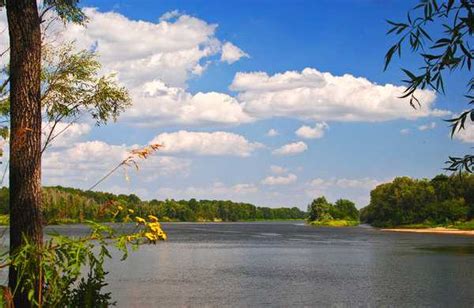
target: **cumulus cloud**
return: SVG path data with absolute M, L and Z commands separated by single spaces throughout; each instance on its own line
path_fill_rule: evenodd
M 330 73 L 324 73 L 312 68 L 306 68 L 300 72 L 296 71 L 289 71 L 270 76 L 264 72 L 240 73 L 236 74 L 230 88 L 235 91 L 239 92 L 238 99 L 245 104 L 245 111 L 256 118 L 288 117 L 321 121 L 367 121 L 372 122 L 399 119 L 416 119 L 421 117 L 445 115 L 449 112 L 432 108 L 436 97 L 434 92 L 426 90 L 417 92 L 417 96 L 423 103 L 419 109 L 415 110 L 407 102 L 398 98 L 406 88 L 389 84 L 379 85 L 361 77 L 357 77 L 347 74 L 340 76 L 335 76 Z
M 250 156 L 255 150 L 263 147 L 263 145 L 259 143 L 254 143 L 249 141 L 245 138 L 243 136 L 232 133 L 220 131 L 210 133 L 206 132 L 193 132 L 182 130 L 181 131 L 170 133 L 163 133 L 155 137 L 151 142 L 152 143 L 163 144 L 162 152 L 167 153 L 189 153 L 199 155 L 226 155 L 246 157 Z
M 320 122 L 322 123 L 318 123 L 313 127 L 307 126 L 305 125 L 300 127 L 295 133 L 298 136 L 302 138 L 309 139 L 314 139 L 321 138 L 324 136 L 325 132 L 329 127 L 325 122 Z
M 405 135 L 409 134 L 410 133 L 410 129 L 406 128 L 400 130 L 400 134 Z
M 81 186 L 85 187 L 92 184 L 127 157 L 132 149 L 139 146 L 114 145 L 99 141 L 88 141 L 74 144 L 67 148 L 53 149 L 53 151 L 47 151 L 43 156 L 42 169 L 43 167 L 43 176 L 47 185 L 51 185 L 55 184 Z M 140 175 L 146 181 L 152 180 L 159 176 L 166 176 L 180 174 L 187 175 L 192 162 L 188 159 L 165 156 L 159 154 L 155 154 L 147 159 L 139 162 L 140 168 Z M 123 175 L 123 173 L 117 171 L 116 175 Z
M 298 177 L 294 174 L 289 174 L 285 176 L 269 176 L 262 180 L 261 183 L 264 185 L 268 185 L 272 186 L 277 185 L 288 185 L 292 183 L 296 182 L 297 178 Z
M 305 191 L 306 195 L 312 198 L 323 195 L 327 197 L 332 201 L 342 198 L 347 198 L 355 202 L 359 206 L 364 206 L 368 204 L 370 197 L 370 191 L 380 184 L 384 182 L 373 178 L 364 177 L 366 178 L 315 178 L 305 184 Z
M 226 94 L 214 92 L 199 92 L 193 95 L 189 93 L 182 88 L 176 87 L 170 87 L 158 80 L 154 80 L 143 85 L 137 89 L 133 89 L 131 93 L 134 98 L 134 104 L 123 114 L 122 119 L 139 126 L 157 126 L 169 124 L 187 124 L 191 125 L 200 124 L 239 124 L 253 121 L 253 119 L 244 112 L 241 104 L 234 98 Z
M 289 169 L 279 166 L 275 165 L 271 165 L 273 166 L 270 166 L 270 171 L 275 174 L 283 174 L 289 171 L 287 170 Z
M 376 179 L 368 178 L 349 179 L 347 178 L 333 178 L 329 179 L 315 178 L 309 182 L 309 185 L 314 188 L 318 188 L 323 190 L 330 187 L 349 188 L 354 188 L 371 189 L 382 183 Z
M 295 142 L 293 143 L 287 144 L 271 152 L 275 155 L 292 155 L 304 152 L 308 149 L 308 147 L 305 142 L 300 141 L 299 142 Z
M 91 127 L 88 123 L 72 123 L 74 124 L 65 123 L 59 122 L 61 123 L 57 123 L 51 136 L 55 138 L 52 138 L 50 143 L 51 147 L 68 147 L 80 140 L 88 134 L 90 133 Z M 42 135 L 43 142 L 51 134 L 52 124 L 43 122 L 42 125 Z
M 117 72 L 119 79 L 129 87 L 134 87 L 148 81 L 159 79 L 170 85 L 183 87 L 194 69 L 204 59 L 219 53 L 222 44 L 215 36 L 217 25 L 208 23 L 200 19 L 187 15 L 181 15 L 176 11 L 164 14 L 158 23 L 140 20 L 132 20 L 116 12 L 100 12 L 94 8 L 83 8 L 89 19 L 86 27 L 69 23 L 66 30 L 61 34 L 63 39 L 67 41 L 75 41 L 78 48 L 83 49 L 94 49 L 100 56 L 100 60 L 106 71 Z
M 279 135 L 279 133 L 275 128 L 274 130 L 273 128 L 269 130 L 266 135 L 270 137 L 274 137 Z
M 231 63 L 247 55 L 236 46 L 229 42 L 223 44 L 216 36 L 216 26 L 198 18 L 172 11 L 162 15 L 159 22 L 153 22 L 130 19 L 116 12 L 101 12 L 94 8 L 83 8 L 89 19 L 86 27 L 71 23 L 67 24 L 65 31 L 61 31 L 63 26 L 57 26 L 60 33 L 57 43 L 74 41 L 77 48 L 97 51 L 105 73 L 115 73 L 119 81 L 129 89 L 134 104 L 132 108 L 124 113 L 122 118 L 130 124 L 137 124 L 147 126 L 155 126 L 171 124 L 239 124 L 248 122 L 253 119 L 245 113 L 235 98 L 225 94 L 213 92 L 192 94 L 186 91 L 187 81 L 194 76 L 202 75 L 214 57 L 220 54 L 225 62 Z
M 226 42 L 222 47 L 221 60 L 222 62 L 226 62 L 230 64 L 231 64 L 237 61 L 243 57 L 249 57 L 249 55 L 233 44 L 229 42 Z
M 418 126 L 418 130 L 422 131 L 431 130 L 435 128 L 436 127 L 436 123 L 435 122 L 431 122 L 431 123 Z

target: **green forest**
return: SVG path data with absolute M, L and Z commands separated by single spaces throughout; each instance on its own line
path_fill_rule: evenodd
M 409 226 L 414 227 L 449 226 L 472 228 L 470 221 L 474 220 L 474 175 L 463 174 L 450 176 L 438 175 L 431 179 L 415 179 L 407 177 L 397 177 L 391 182 L 381 184 L 370 192 L 370 204 L 358 211 L 352 200 L 340 199 L 333 203 L 327 201 L 324 196 L 316 198 L 308 206 L 307 212 L 301 210 L 297 207 L 288 208 L 284 207 L 277 208 L 261 207 L 249 203 L 235 202 L 227 200 L 172 200 L 174 199 L 144 201 L 134 194 L 126 195 L 122 194 L 118 195 L 106 192 L 86 191 L 80 189 L 57 186 L 43 188 L 42 209 L 45 222 L 49 224 L 80 223 L 89 220 L 100 222 L 111 221 L 113 213 L 105 209 L 113 203 L 134 211 L 139 216 L 154 215 L 162 221 L 195 221 L 200 222 L 274 220 L 298 220 L 307 219 L 312 226 L 353 226 L 362 222 L 377 227 Z M 8 223 L 9 194 L 8 188 L 4 187 L 0 189 L 0 224 Z
M 431 179 L 414 179 L 407 177 L 397 177 L 391 182 L 380 185 L 370 192 L 370 204 L 360 210 L 361 221 L 377 227 L 388 227 L 408 225 L 417 226 L 441 226 L 453 225 L 459 227 L 473 228 L 472 223 L 467 223 L 474 218 L 474 174 L 458 174 L 453 176 L 438 175 Z
M 307 214 L 296 207 L 290 208 L 278 208 L 258 207 L 252 204 L 218 200 L 178 200 L 168 199 L 164 201 L 154 200 L 144 201 L 134 194 L 126 195 L 117 195 L 105 192 L 85 191 L 79 189 L 56 186 L 54 187 L 44 187 L 42 203 L 43 216 L 47 224 L 80 223 L 89 220 L 100 222 L 111 221 L 112 213 L 104 209 L 112 202 L 125 208 L 133 210 L 136 215 L 142 217 L 153 215 L 157 217 L 162 221 L 241 221 L 264 220 L 286 220 L 305 219 Z M 0 214 L 9 215 L 8 209 L 9 197 L 8 188 L 4 187 L 0 189 Z

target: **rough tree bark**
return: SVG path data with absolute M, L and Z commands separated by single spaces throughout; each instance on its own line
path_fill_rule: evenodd
M 40 84 L 41 62 L 41 39 L 40 22 L 36 0 L 6 0 L 6 9 L 9 27 L 10 47 L 10 110 L 11 122 L 9 183 L 10 187 L 10 254 L 14 253 L 22 244 L 24 236 L 38 245 L 42 245 L 41 190 L 41 117 Z M 17 289 L 14 299 L 15 307 L 30 307 L 26 292 L 21 292 Z M 10 266 L 9 277 L 9 288 L 15 288 L 18 279 L 16 270 Z

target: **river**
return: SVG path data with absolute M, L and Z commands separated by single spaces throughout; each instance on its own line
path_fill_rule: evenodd
M 368 307 L 391 306 L 395 307 L 438 306 L 474 307 L 474 237 L 450 235 L 439 235 L 384 232 L 373 228 L 363 226 L 348 228 L 313 228 L 297 222 L 258 222 L 254 223 L 164 223 L 163 227 L 169 235 L 169 241 L 143 246 L 122 263 L 117 257 L 107 263 L 109 288 L 118 307 L 231 306 L 333 306 L 337 307 L 358 306 Z M 79 234 L 86 229 L 81 225 L 52 227 L 62 233 Z

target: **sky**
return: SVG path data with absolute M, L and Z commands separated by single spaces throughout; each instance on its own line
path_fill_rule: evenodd
M 140 169 L 123 168 L 98 186 L 96 190 L 137 195 L 144 199 L 227 199 L 271 207 L 294 206 L 304 209 L 311 200 L 324 194 L 331 202 L 343 197 L 353 200 L 359 208 L 368 204 L 371 189 L 398 176 L 430 177 L 443 172 L 444 162 L 449 155 L 462 155 L 470 151 L 474 140 L 474 130 L 471 126 L 451 140 L 446 120 L 466 108 L 465 93 L 468 73 L 455 73 L 447 76 L 445 83 L 448 92 L 444 96 L 427 90 L 417 93 L 423 105 L 416 111 L 405 100 L 397 98 L 403 90 L 401 67 L 415 69 L 421 64 L 407 52 L 401 60 L 395 59 L 387 71 L 383 71 L 384 54 L 396 39 L 385 34 L 388 29 L 386 19 L 402 20 L 417 1 L 373 0 L 290 1 L 221 1 L 89 0 L 80 2 L 89 19 L 86 27 L 68 24 L 61 34 L 62 41 L 74 41 L 75 48 L 96 51 L 103 66 L 101 74 L 115 73 L 119 83 L 128 89 L 133 103 L 113 124 L 97 127 L 91 119 L 83 119 L 67 131 L 43 156 L 43 185 L 61 185 L 87 189 L 125 157 L 130 150 L 156 142 L 164 146 L 152 157 L 139 163 Z M 1 12 L 0 26 L 6 27 L 5 15 Z M 4 31 L 0 40 L 4 45 L 7 41 Z

